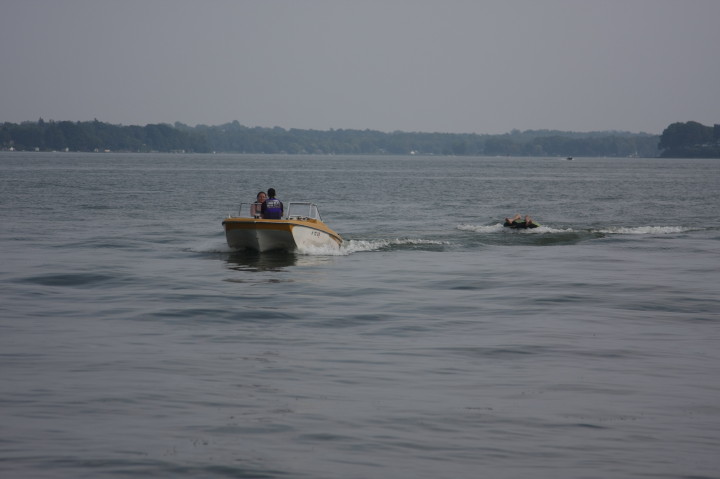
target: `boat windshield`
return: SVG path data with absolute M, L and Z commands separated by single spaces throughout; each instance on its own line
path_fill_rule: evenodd
M 287 219 L 316 219 L 322 221 L 316 204 L 307 202 L 292 202 L 289 203 L 285 213 Z
M 317 205 L 309 202 L 291 202 L 286 204 L 284 214 L 282 219 L 314 219 L 322 221 Z M 261 203 L 241 203 L 238 217 L 261 218 L 260 213 L 261 207 Z

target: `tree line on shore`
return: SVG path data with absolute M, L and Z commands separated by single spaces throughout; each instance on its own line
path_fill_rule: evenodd
M 662 152 L 661 157 L 682 158 L 720 158 L 720 124 L 715 124 L 712 127 L 706 126 L 694 121 L 690 121 L 683 123 L 679 122 L 669 125 L 662 133 L 658 147 Z
M 424 155 L 487 156 L 535 156 L 636 157 L 720 157 L 720 125 L 708 127 L 696 122 L 673 123 L 660 135 L 624 132 L 567 132 L 551 130 L 516 130 L 502 135 L 404 132 L 382 132 L 374 130 L 331 129 L 326 131 L 242 126 L 238 121 L 216 126 L 199 125 L 192 127 L 181 123 L 138 126 L 115 125 L 94 120 L 85 122 L 47 121 L 41 119 L 36 122 L 0 123 L 0 149 L 20 151 L 94 151 L 226 153 L 279 154 Z

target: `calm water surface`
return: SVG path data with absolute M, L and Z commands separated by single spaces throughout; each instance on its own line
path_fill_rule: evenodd
M 4 152 L 0 156 L 0 476 L 43 478 L 149 477 L 207 478 L 720 478 L 720 228 L 715 214 L 720 208 L 720 160 L 255 156 L 209 155 L 144 155 Z M 273 186 L 282 200 L 317 201 L 326 222 L 347 239 L 339 255 L 320 251 L 260 255 L 228 250 L 220 223 L 238 204 Z M 542 226 L 535 230 L 511 231 L 501 227 L 503 216 L 530 213 Z

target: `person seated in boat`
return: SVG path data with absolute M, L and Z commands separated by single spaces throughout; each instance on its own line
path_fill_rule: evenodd
M 267 219 L 281 219 L 284 211 L 283 203 L 275 197 L 276 193 L 274 188 L 269 188 L 267 192 L 268 198 L 262 203 L 261 208 L 261 212 L 262 218 Z
M 262 218 L 261 209 L 262 204 L 267 198 L 265 191 L 261 191 L 257 194 L 255 203 L 251 204 L 250 209 L 250 213 L 251 217 L 256 218 Z
M 527 215 L 523 218 L 520 214 L 516 214 L 513 218 L 505 218 L 504 227 L 515 228 L 537 228 L 539 225 L 535 223 L 529 215 Z

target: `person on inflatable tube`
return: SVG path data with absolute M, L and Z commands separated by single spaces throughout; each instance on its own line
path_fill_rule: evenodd
M 513 218 L 506 218 L 503 226 L 515 229 L 537 228 L 539 225 L 533 221 L 531 217 L 527 215 L 523 218 L 520 214 L 516 214 Z

